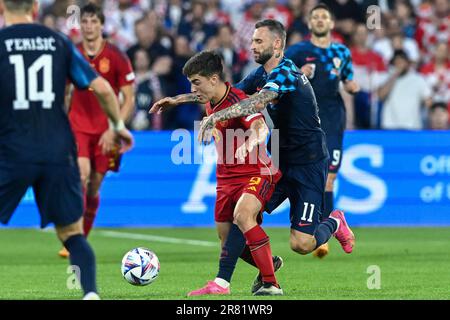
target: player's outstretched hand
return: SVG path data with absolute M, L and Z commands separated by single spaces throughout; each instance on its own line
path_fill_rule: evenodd
M 178 104 L 174 98 L 170 97 L 166 97 L 154 103 L 150 110 L 149 109 L 149 113 L 161 113 L 171 107 L 177 106 Z
M 209 115 L 211 116 L 204 117 L 200 124 L 198 136 L 198 140 L 200 143 L 209 144 L 211 141 L 214 127 L 215 123 L 214 120 L 213 115 Z
M 360 87 L 357 82 L 353 80 L 350 80 L 345 82 L 344 87 L 347 92 L 351 94 L 354 94 L 360 91 Z
M 128 129 L 125 128 L 116 132 L 118 138 L 121 146 L 120 151 L 121 154 L 127 152 L 132 149 L 132 148 L 134 145 L 134 140 L 133 136 Z

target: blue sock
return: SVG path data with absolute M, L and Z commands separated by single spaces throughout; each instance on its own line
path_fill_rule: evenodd
M 93 251 L 91 247 L 88 243 L 83 235 L 79 234 L 69 237 L 64 243 L 64 245 L 70 253 L 70 259 L 71 265 L 79 267 L 80 273 L 80 282 L 85 295 L 90 292 L 97 292 L 96 283 L 96 273 L 95 256 Z
M 232 224 L 228 236 L 221 253 L 219 265 L 219 271 L 217 277 L 225 280 L 228 282 L 230 282 L 233 273 L 238 259 L 242 252 L 244 248 L 246 243 L 246 239 L 237 225 Z
M 326 191 L 324 197 L 324 209 L 322 215 L 322 221 L 328 218 L 331 212 L 333 211 L 334 207 L 334 195 L 332 191 Z
M 336 231 L 337 227 L 337 222 L 332 218 L 328 218 L 320 223 L 316 229 L 314 233 L 314 236 L 316 240 L 316 245 L 315 249 L 317 248 L 328 241 L 333 233 Z

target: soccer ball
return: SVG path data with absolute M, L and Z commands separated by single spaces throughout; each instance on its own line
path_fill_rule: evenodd
M 131 250 L 125 254 L 122 260 L 121 270 L 122 274 L 126 281 L 133 285 L 140 286 L 144 286 L 149 284 L 156 280 L 159 274 L 160 269 L 160 265 L 159 260 L 155 253 L 146 248 L 140 247 Z

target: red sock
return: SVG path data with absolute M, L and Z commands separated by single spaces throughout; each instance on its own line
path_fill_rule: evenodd
M 84 233 L 85 237 L 87 237 L 91 230 L 98 210 L 99 204 L 99 200 L 100 200 L 99 196 L 93 197 L 86 196 L 86 204 L 83 216 L 83 225 Z
M 275 276 L 271 250 L 270 245 L 269 238 L 262 228 L 258 224 L 256 226 L 244 233 L 244 235 L 247 241 L 247 245 L 249 246 L 253 259 L 258 267 L 262 276 L 263 282 L 274 283 L 272 284 L 278 285 Z

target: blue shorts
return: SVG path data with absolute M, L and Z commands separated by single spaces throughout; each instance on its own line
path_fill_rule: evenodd
M 342 156 L 343 138 L 343 134 L 338 134 L 334 135 L 326 135 L 326 141 L 329 154 L 329 163 L 328 172 L 331 173 L 337 173 L 341 165 Z
M 43 228 L 53 222 L 56 226 L 67 226 L 77 221 L 82 217 L 83 209 L 83 203 L 81 183 L 78 165 L 18 164 L 10 164 L 0 163 L 0 223 L 7 224 L 28 188 L 32 186 L 41 218 L 41 227 Z
M 273 194 L 270 200 L 266 205 L 265 210 L 269 213 L 276 209 L 287 197 L 290 202 L 290 213 L 291 229 L 312 235 L 320 222 L 323 210 L 324 196 L 326 181 L 328 170 L 328 157 L 316 163 L 305 165 L 298 165 L 280 166 L 283 176 L 276 186 Z

